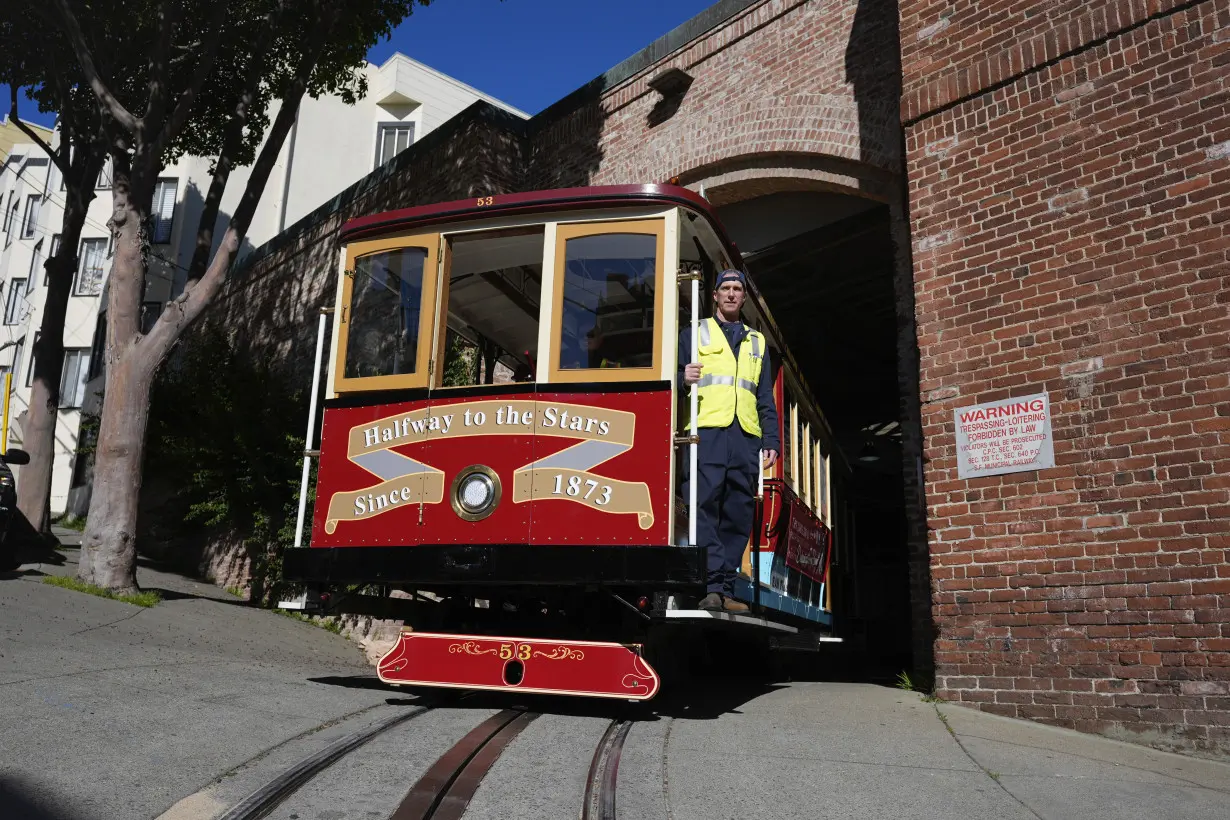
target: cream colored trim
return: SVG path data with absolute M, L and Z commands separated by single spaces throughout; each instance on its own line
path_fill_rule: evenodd
M 679 243 L 680 231 L 679 227 L 680 213 L 678 208 L 671 210 L 665 217 L 665 245 L 662 274 L 659 278 L 661 310 L 654 322 L 662 326 L 663 331 L 660 335 L 661 353 L 661 379 L 674 383 L 677 370 L 679 297 L 677 278 L 680 258 Z
M 446 238 L 441 234 L 438 245 L 436 279 L 436 299 L 432 315 L 434 332 L 432 338 L 428 371 L 432 388 L 440 388 L 442 384 L 448 323 L 447 310 L 450 284 L 451 256 L 451 247 Z
M 343 300 L 347 252 L 347 248 L 343 245 L 338 252 L 338 265 L 335 286 L 334 313 L 332 320 L 330 355 L 328 361 L 326 392 L 326 397 L 335 399 L 338 395 L 335 388 L 338 360 L 336 353 L 339 348 L 340 327 L 339 312 Z
M 550 222 L 545 224 L 544 245 L 544 258 L 542 268 L 542 286 L 540 304 L 538 346 L 538 357 L 535 363 L 535 383 L 549 383 L 551 379 L 548 363 L 554 360 L 557 352 L 554 344 L 552 315 L 554 308 L 557 233 L 558 223 Z
M 832 478 L 831 467 L 832 455 L 825 455 L 823 460 L 824 476 L 825 480 L 824 485 L 824 499 L 825 523 L 831 531 L 833 514 L 832 501 Z
M 672 332 L 663 332 L 662 367 L 662 378 L 671 383 L 670 421 L 673 429 L 679 418 L 679 402 L 682 397 L 679 390 L 675 388 L 675 376 L 678 364 L 679 310 L 680 300 L 678 276 L 680 253 L 679 245 L 681 236 L 679 208 L 674 208 L 666 216 L 666 238 L 665 242 L 667 258 L 661 279 L 663 314 L 656 319 Z M 688 458 L 689 448 L 672 446 L 669 459 L 668 486 L 669 498 L 667 520 L 668 531 L 671 545 L 675 544 L 676 511 L 675 502 L 679 458 Z
M 814 483 L 812 475 L 811 452 L 811 436 L 810 423 L 805 423 L 803 427 L 803 444 L 802 448 L 803 460 L 803 473 L 804 477 L 802 498 L 809 508 L 813 507 L 812 500 Z
M 655 235 L 657 262 L 655 288 L 653 342 L 653 361 L 648 368 L 594 368 L 562 370 L 558 367 L 558 357 L 553 354 L 548 361 L 547 373 L 551 382 L 572 383 L 646 381 L 658 379 L 662 364 L 661 355 L 663 328 L 663 289 L 665 281 L 663 266 L 665 255 L 665 218 L 641 220 L 558 224 L 556 234 L 552 303 L 551 330 L 552 342 L 561 338 L 564 276 L 561 270 L 567 259 L 563 249 L 568 240 L 588 236 L 621 233 Z
M 791 488 L 795 495 L 799 495 L 800 477 L 800 470 L 801 466 L 799 457 L 800 439 L 799 415 L 797 403 L 789 402 L 789 421 L 791 428 L 790 446 L 791 472 Z
M 815 489 L 813 494 L 814 504 L 814 509 L 818 517 L 823 521 L 822 513 L 823 509 L 822 499 L 823 497 L 823 488 L 822 477 L 824 466 L 820 443 L 818 440 L 813 443 L 813 472 L 814 476 L 813 480 Z

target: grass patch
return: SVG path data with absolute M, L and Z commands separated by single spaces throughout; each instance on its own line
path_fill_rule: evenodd
M 56 526 L 79 532 L 84 532 L 87 524 L 87 517 L 75 517 L 73 518 L 65 518 L 55 522 Z
M 43 583 L 80 592 L 86 593 L 143 607 L 153 607 L 161 601 L 161 594 L 152 591 L 142 592 L 135 595 L 118 595 L 101 587 L 83 582 L 74 577 L 48 576 L 43 578 Z
M 906 691 L 913 692 L 920 695 L 923 702 L 932 703 L 939 703 L 943 700 L 935 695 L 932 686 L 916 683 L 906 671 L 903 671 L 898 674 L 897 679 L 896 688 Z
M 298 611 L 281 609 L 274 609 L 274 611 L 286 617 L 324 629 L 334 634 L 340 635 L 342 631 L 342 626 L 339 620 L 332 618 L 317 618 L 305 615 Z
M 242 588 L 233 586 L 229 586 L 225 588 L 228 593 L 238 598 L 245 599 L 247 598 L 247 590 Z

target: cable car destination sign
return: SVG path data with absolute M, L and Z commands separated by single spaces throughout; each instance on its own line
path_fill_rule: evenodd
M 1033 395 L 959 408 L 954 411 L 958 464 L 958 476 L 962 479 L 1043 469 L 1055 466 L 1048 394 L 1042 393 Z

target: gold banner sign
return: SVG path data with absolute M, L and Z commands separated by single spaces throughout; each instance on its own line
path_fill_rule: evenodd
M 495 400 L 424 408 L 355 426 L 349 432 L 347 458 L 381 480 L 378 484 L 356 491 L 335 493 L 330 499 L 325 530 L 332 535 L 339 521 L 365 520 L 406 505 L 442 503 L 445 489 L 444 472 L 390 448 L 406 445 L 470 436 L 527 435 L 580 439 L 579 443 L 514 470 L 512 499 L 514 503 L 555 499 L 571 501 L 607 513 L 636 513 L 640 529 L 648 529 L 653 521 L 648 485 L 643 482 L 626 482 L 603 477 L 590 471 L 630 449 L 634 440 L 635 414 L 584 405 L 520 400 L 506 401 Z

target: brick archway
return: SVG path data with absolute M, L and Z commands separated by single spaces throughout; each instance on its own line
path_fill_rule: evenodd
M 678 178 L 680 183 L 703 193 L 713 205 L 720 207 L 772 194 L 790 192 L 827 192 L 887 203 L 891 201 L 900 184 L 896 175 L 874 166 L 829 155 L 794 152 L 772 152 L 743 154 L 682 173 Z

